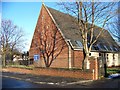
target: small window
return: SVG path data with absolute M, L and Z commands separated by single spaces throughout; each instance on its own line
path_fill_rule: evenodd
M 105 45 L 103 45 L 106 50 L 108 50 L 107 46 Z
M 89 53 L 89 56 L 91 56 L 91 53 Z
M 100 44 L 97 44 L 98 48 L 101 49 L 101 48 Z
M 115 58 L 115 54 L 113 54 L 113 61 Z
M 110 48 L 113 52 L 114 51 L 112 46 L 110 46 Z
M 106 58 L 107 58 L 108 61 L 108 53 Z
M 99 49 L 95 44 L 94 48 L 95 50 L 99 50 Z
M 101 53 L 99 53 L 99 56 L 101 56 Z
M 117 51 L 119 50 L 115 47 L 114 49 Z
M 80 41 L 76 41 L 77 46 L 82 47 L 83 47 L 82 43 Z

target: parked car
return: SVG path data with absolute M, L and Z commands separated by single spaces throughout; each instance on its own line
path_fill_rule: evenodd
M 120 73 L 115 73 L 117 74 L 112 74 L 107 77 L 110 79 L 115 79 L 119 78 L 120 80 Z

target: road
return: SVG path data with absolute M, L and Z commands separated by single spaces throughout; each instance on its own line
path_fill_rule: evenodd
M 120 90 L 120 79 L 106 79 L 104 80 L 99 80 L 87 83 L 81 84 L 79 84 L 69 85 L 65 87 L 73 88 L 73 87 L 77 88 L 81 88 L 82 85 L 82 88 L 105 88 L 109 89 L 107 88 L 111 89 L 111 88 L 115 89 Z
M 120 79 L 116 79 L 106 80 L 100 80 L 88 83 L 81 84 L 77 83 L 79 84 L 74 84 L 62 86 L 51 85 L 45 84 L 36 84 L 34 83 L 21 80 L 15 80 L 17 79 L 3 77 L 2 80 L 2 88 L 119 88 L 120 89 L 119 83 L 120 85 Z
M 63 84 L 57 85 L 50 83 L 52 84 L 48 83 L 50 84 L 46 84 L 49 81 L 54 82 L 56 79 L 57 83 L 59 79 L 60 81 L 60 78 L 57 78 L 53 77 L 55 78 L 51 77 L 53 78 L 46 76 L 48 77 L 43 76 L 45 77 L 41 76 L 37 77 L 32 76 L 30 77 L 29 75 L 17 74 L 7 73 L 3 73 L 2 80 L 2 87 L 5 88 L 119 88 L 119 90 L 120 90 L 120 77 L 115 78 L 111 79 L 106 79 L 93 81 L 84 83 L 79 83 L 82 81 L 76 81 L 77 83 L 68 82 L 64 83 L 64 86 Z M 28 76 L 30 80 L 31 78 L 31 81 L 42 81 L 46 82 L 46 83 L 38 84 L 28 81 L 25 80 L 28 79 Z M 21 80 L 17 79 L 11 78 L 10 77 L 17 77 L 15 78 L 19 77 L 19 78 L 21 77 L 22 79 Z M 9 77 L 5 77 L 5 76 L 9 76 Z M 38 78 L 36 80 L 35 77 Z
M 3 77 L 2 80 L 2 88 L 57 88 L 57 86 L 50 85 L 46 84 L 35 84 L 31 82 L 24 81 L 20 80 L 15 80 L 17 79 Z

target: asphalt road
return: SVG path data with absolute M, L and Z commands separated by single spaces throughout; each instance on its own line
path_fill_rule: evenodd
M 15 80 L 17 79 L 3 77 L 2 80 L 2 88 L 57 88 L 57 86 L 50 85 L 46 84 L 35 84 L 31 82 L 24 81 L 20 80 Z
M 120 89 L 120 79 L 116 79 L 104 80 L 100 80 L 88 83 L 81 84 L 77 83 L 79 84 L 74 84 L 63 86 L 50 85 L 46 84 L 34 84 L 34 83 L 21 80 L 18 80 L 16 79 L 3 77 L 2 80 L 2 88 L 116 88 Z
M 51 83 L 52 84 L 45 84 L 47 83 L 42 84 L 38 84 L 31 82 L 23 80 L 28 78 L 25 78 L 25 76 L 28 77 L 33 81 L 34 81 L 34 78 L 36 81 L 35 77 L 33 76 L 30 77 L 29 75 L 25 75 L 21 74 L 22 75 L 18 74 L 15 74 L 15 75 L 11 73 L 3 73 L 2 80 L 2 88 L 108 88 L 106 89 L 111 88 L 117 88 L 117 90 L 120 90 L 120 77 L 118 77 L 110 79 L 106 79 L 93 81 L 84 83 L 78 83 L 81 82 L 82 81 L 76 81 L 77 83 L 75 83 L 69 82 L 65 84 L 66 83 L 60 85 L 56 85 Z M 54 78 L 56 77 L 52 78 L 54 77 L 50 78 L 52 77 L 39 76 L 39 79 L 37 76 L 37 79 L 41 81 L 42 80 L 46 81 L 44 82 L 52 81 L 50 80 L 55 81 L 55 80 L 57 81 L 61 79 L 59 78 Z M 24 79 L 21 80 L 8 77 L 3 77 L 5 76 L 7 76 L 5 75 L 10 76 L 19 77 L 20 79 L 20 77 Z
M 120 90 L 120 78 L 116 78 L 118 79 L 111 79 L 99 80 L 87 83 L 81 84 L 83 85 L 79 84 L 69 85 L 65 87 L 73 88 L 73 87 L 77 88 L 81 88 L 81 86 L 85 88 L 100 88 L 98 89 L 103 88 L 101 89 L 108 88 L 105 90 L 110 89 L 115 89 Z

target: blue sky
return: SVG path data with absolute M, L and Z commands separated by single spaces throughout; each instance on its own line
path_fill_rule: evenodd
M 12 20 L 14 24 L 18 26 L 24 30 L 26 39 L 27 39 L 27 43 L 25 47 L 27 47 L 22 51 L 28 51 L 30 46 L 34 31 L 37 21 L 40 11 L 42 3 L 43 2 L 3 2 L 2 5 L 2 19 L 7 19 Z M 53 8 L 58 9 L 56 3 L 54 2 L 45 2 L 45 6 L 46 5 Z
M 2 2 L 2 19 L 8 19 L 12 20 L 15 25 L 17 25 L 24 30 L 25 34 L 25 38 L 27 39 L 27 43 L 25 47 L 27 48 L 23 49 L 23 51 L 28 51 L 30 47 L 31 42 L 34 32 L 37 21 L 40 11 L 42 3 L 43 2 Z M 46 5 L 52 8 L 60 10 L 62 9 L 55 3 L 57 2 L 45 2 L 45 6 Z

